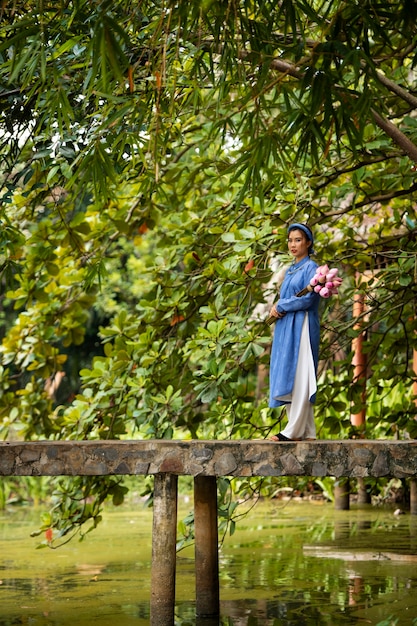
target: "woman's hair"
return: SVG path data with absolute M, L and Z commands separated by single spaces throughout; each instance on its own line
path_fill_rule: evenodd
M 288 228 L 288 234 L 293 230 L 299 230 L 303 232 L 309 241 L 311 241 L 311 246 L 309 247 L 308 254 L 310 255 L 314 253 L 314 248 L 313 250 L 314 243 L 314 239 L 313 235 L 312 230 L 307 224 L 303 223 L 292 223 Z

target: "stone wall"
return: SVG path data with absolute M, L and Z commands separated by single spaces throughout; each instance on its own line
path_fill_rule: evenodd
M 70 441 L 0 442 L 0 475 L 120 475 L 124 474 L 151 475 L 162 473 L 197 476 L 282 476 L 299 475 L 319 477 L 325 476 L 344 477 L 393 477 L 404 478 L 417 476 L 417 441 L 367 440 L 318 441 L 277 443 L 265 440 L 205 441 L 201 440 L 175 441 L 164 440 L 128 441 Z

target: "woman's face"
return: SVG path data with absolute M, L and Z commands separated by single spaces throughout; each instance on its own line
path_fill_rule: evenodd
M 307 239 L 307 238 L 303 231 L 295 229 L 291 230 L 288 236 L 288 247 L 289 251 L 294 257 L 297 262 L 308 256 L 308 252 L 311 245 L 311 241 Z

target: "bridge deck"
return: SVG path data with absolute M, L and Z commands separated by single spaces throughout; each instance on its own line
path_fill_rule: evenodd
M 197 476 L 287 476 L 291 475 L 349 477 L 393 477 L 404 478 L 417 476 L 417 440 L 326 440 L 277 443 L 265 440 L 206 441 L 202 440 L 123 440 L 68 441 L 0 442 L 0 475 L 153 475 L 161 473 Z

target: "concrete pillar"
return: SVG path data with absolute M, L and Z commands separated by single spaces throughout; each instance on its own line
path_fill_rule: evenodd
M 368 489 L 365 481 L 364 478 L 360 477 L 357 479 L 358 497 L 358 504 L 370 504 L 371 502 L 371 495 Z
M 217 505 L 217 482 L 215 476 L 196 476 L 194 480 L 194 508 L 195 530 L 195 564 L 196 586 L 196 612 L 198 617 L 217 617 L 220 613 L 219 588 L 218 528 Z
M 350 506 L 350 484 L 348 478 L 341 478 L 336 481 L 335 486 L 335 510 L 349 510 Z
M 151 586 L 150 615 L 150 626 L 174 626 L 175 592 L 177 520 L 177 494 L 178 478 L 175 474 L 155 474 L 154 481 L 153 520 L 152 541 Z

